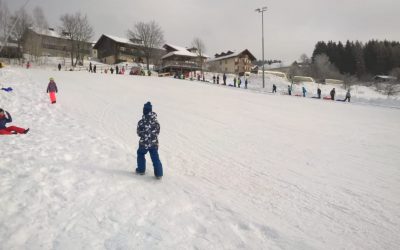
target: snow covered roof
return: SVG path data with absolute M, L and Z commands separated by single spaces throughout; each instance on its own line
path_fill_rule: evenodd
M 238 52 L 232 51 L 228 51 L 232 53 L 227 54 L 229 55 L 221 56 L 208 60 L 208 62 L 218 61 L 221 60 L 233 57 L 236 57 L 243 53 L 248 53 L 252 60 L 253 60 L 257 59 L 246 49 L 245 50 Z
M 299 82 L 308 82 L 315 83 L 315 81 L 312 77 L 304 76 L 293 76 L 293 81 L 298 83 Z
M 194 58 L 199 56 L 195 53 L 190 52 L 187 48 L 182 47 L 170 44 L 165 44 L 163 47 L 167 49 L 168 48 L 169 48 L 175 51 L 172 51 L 163 56 L 162 59 L 168 58 L 175 55 L 180 56 L 192 57 L 193 58 Z
M 167 54 L 162 57 L 162 59 L 164 59 L 175 55 L 179 56 L 194 57 L 194 58 L 197 57 L 197 54 L 190 52 L 186 50 L 187 51 L 183 50 L 179 50 L 181 51 L 174 51 Z
M 133 43 L 132 41 L 127 38 L 123 38 L 115 36 L 105 34 L 101 35 L 109 38 L 117 42 L 126 44 L 135 45 L 143 45 L 138 43 Z
M 59 34 L 59 33 L 52 28 L 43 29 L 38 27 L 30 27 L 29 29 L 36 33 L 37 34 L 52 37 L 60 38 L 64 38 L 66 37 Z
M 228 55 L 218 57 L 208 60 L 209 62 L 221 60 L 229 58 L 238 56 L 241 52 L 237 52 L 233 51 L 234 52 Z
M 106 37 L 118 43 L 120 43 L 128 45 L 143 46 L 143 44 L 135 43 L 131 41 L 131 40 L 127 38 L 123 38 L 111 35 L 103 34 L 102 34 L 100 38 L 99 38 L 97 42 L 96 41 L 93 47 L 94 49 L 98 49 L 98 45 L 99 47 L 102 40 L 103 42 L 103 37 Z
M 164 47 L 167 46 L 168 46 L 177 51 L 186 51 L 189 49 L 182 47 L 170 44 L 165 44 Z
M 392 80 L 396 80 L 397 78 L 392 76 L 384 75 L 377 75 L 373 77 L 375 78 L 373 79 L 381 79 Z

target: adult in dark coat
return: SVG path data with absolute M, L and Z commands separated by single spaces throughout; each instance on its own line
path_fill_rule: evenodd
M 116 69 L 116 74 L 119 74 L 119 68 L 117 64 Z
M 223 83 L 224 81 L 223 85 L 226 85 L 226 81 L 227 77 L 225 73 L 223 75 Z
M 61 69 L 61 64 L 59 62 L 58 66 L 59 72 Z
M 335 88 L 333 88 L 330 92 L 331 100 L 335 100 Z
M 89 72 L 92 72 L 92 63 L 90 61 L 89 68 Z
M 149 152 L 152 160 L 154 169 L 154 173 L 157 179 L 160 179 L 163 175 L 163 170 L 161 162 L 159 158 L 158 151 L 159 142 L 158 141 L 158 136 L 160 132 L 160 125 L 157 119 L 157 114 L 152 111 L 152 105 L 149 101 L 144 105 L 143 112 L 143 117 L 138 123 L 137 129 L 137 133 L 140 138 L 139 143 L 139 148 L 137 151 L 137 164 L 136 173 L 141 175 L 145 173 L 146 169 L 146 164 L 145 155 Z
M 317 90 L 318 99 L 321 99 L 321 90 L 319 87 Z
M 276 93 L 277 89 L 276 85 L 274 83 L 273 86 L 272 93 Z
M 96 73 L 96 65 L 94 65 L 93 70 L 94 73 Z

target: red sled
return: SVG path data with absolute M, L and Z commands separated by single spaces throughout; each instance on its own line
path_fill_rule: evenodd
M 327 96 L 323 97 L 324 100 L 331 100 L 331 98 Z

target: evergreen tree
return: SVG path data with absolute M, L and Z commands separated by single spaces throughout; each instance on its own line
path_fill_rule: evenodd
M 363 44 L 358 41 L 357 40 L 352 50 L 352 53 L 354 57 L 355 67 L 355 75 L 359 78 L 363 77 L 366 73 L 366 69 L 363 51 Z
M 316 56 L 322 54 L 326 54 L 327 56 L 327 49 L 328 51 L 327 44 L 323 41 L 319 41 L 315 46 L 312 56 L 312 62 L 315 62 L 315 58 Z
M 345 72 L 345 64 L 344 66 L 345 58 L 345 49 L 341 41 L 340 43 L 340 40 L 335 50 L 336 62 L 335 64 L 338 69 L 339 69 L 340 73 L 344 74 Z
M 377 58 L 376 41 L 374 40 L 372 40 L 366 43 L 364 50 L 364 56 L 366 68 L 367 72 L 374 74 L 376 74 L 377 63 Z
M 350 41 L 346 42 L 345 46 L 340 42 L 337 43 L 329 40 L 326 45 L 322 40 L 318 42 L 315 47 L 312 58 L 315 64 L 315 58 L 319 55 L 326 54 L 330 62 L 339 70 L 341 74 L 357 75 L 359 78 L 368 74 L 387 74 L 392 70 L 400 66 L 400 43 L 396 42 L 371 40 L 364 45 L 358 41 L 354 42 Z
M 353 75 L 355 74 L 355 65 L 356 65 L 354 53 L 354 43 L 347 40 L 344 50 L 343 63 L 343 72 L 348 74 Z
M 393 42 L 392 47 L 391 60 L 392 64 L 392 68 L 400 68 L 400 43 L 398 42 Z

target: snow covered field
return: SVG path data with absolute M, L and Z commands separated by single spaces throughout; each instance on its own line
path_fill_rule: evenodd
M 165 78 L 87 73 L 15 68 L 0 69 L 0 87 L 13 87 L 11 94 L 0 90 L 0 107 L 10 112 L 14 120 L 11 124 L 32 129 L 27 135 L 0 136 L 0 249 L 399 249 L 400 240 L 400 109 L 357 103 L 345 103 L 269 94 L 251 90 L 237 89 L 190 81 Z M 143 104 L 150 100 L 161 124 L 160 155 L 164 168 L 164 177 L 160 182 L 153 177 L 151 161 L 148 156 L 146 176 L 135 176 L 137 142 L 136 125 L 141 116 Z M 51 105 L 45 92 L 49 77 L 54 77 L 59 89 L 57 104 Z

